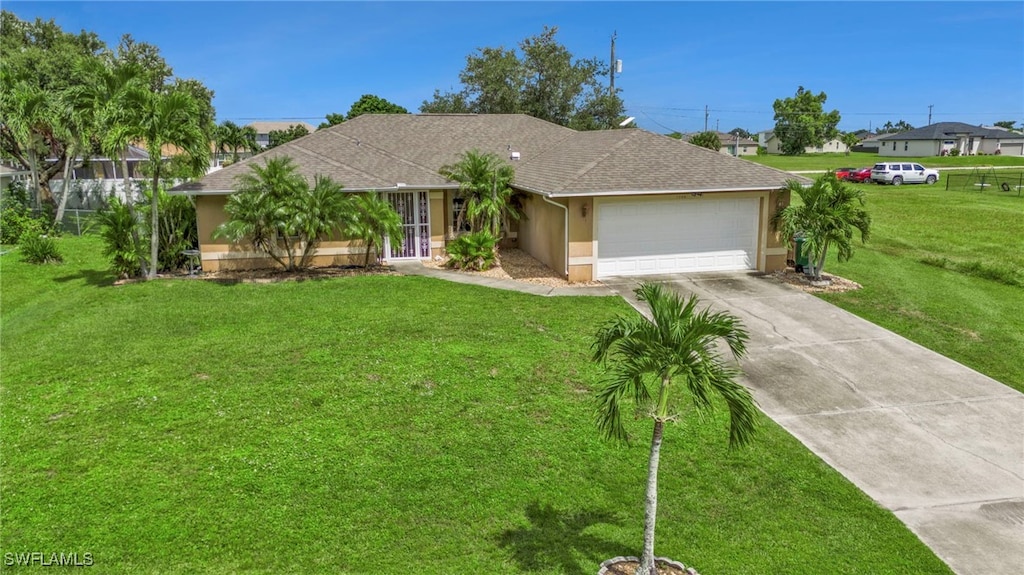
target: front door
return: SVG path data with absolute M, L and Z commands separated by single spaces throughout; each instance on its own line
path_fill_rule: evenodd
M 430 257 L 430 237 L 428 192 L 424 191 L 387 193 L 387 198 L 401 219 L 403 228 L 403 241 L 399 244 L 386 239 L 386 252 L 390 259 L 425 259 Z

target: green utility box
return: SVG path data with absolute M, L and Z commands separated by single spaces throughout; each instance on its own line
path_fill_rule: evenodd
M 809 269 L 809 259 L 807 253 L 803 250 L 804 238 L 800 235 L 796 235 L 794 239 L 795 248 L 794 249 L 795 253 L 794 257 L 795 265 L 794 267 L 796 272 L 804 272 L 804 270 Z

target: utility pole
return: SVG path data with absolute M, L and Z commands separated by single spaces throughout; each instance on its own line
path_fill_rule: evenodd
M 614 93 L 615 91 L 615 37 L 618 36 L 618 32 L 616 31 L 611 33 L 611 92 Z
M 719 123 L 720 119 L 716 119 L 716 132 L 720 131 L 719 130 Z
M 929 105 L 928 107 L 929 111 L 928 120 L 928 125 L 932 125 L 932 110 L 934 105 Z
M 708 129 L 708 125 L 709 111 L 707 104 L 705 107 L 705 114 L 704 129 L 705 133 Z

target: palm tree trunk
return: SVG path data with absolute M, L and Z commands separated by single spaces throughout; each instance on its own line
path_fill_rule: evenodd
M 131 232 L 132 242 L 137 251 L 140 246 L 140 242 L 138 224 L 135 208 L 135 199 L 132 192 L 132 183 L 129 172 L 127 158 L 129 149 L 126 145 L 120 161 L 123 174 L 125 198 L 125 203 L 127 207 L 133 223 Z M 140 258 L 140 271 L 143 276 L 148 276 L 148 267 L 144 258 Z
M 663 420 L 656 418 L 654 424 L 654 428 L 651 445 L 645 504 L 644 540 L 640 566 L 636 571 L 637 575 L 655 575 L 654 556 L 654 541 L 657 506 L 657 478 L 661 445 L 663 433 Z
M 154 173 L 153 184 L 151 192 L 151 222 L 152 228 L 151 232 L 150 253 L 150 267 L 148 271 L 148 279 L 155 279 L 159 265 L 158 259 L 159 243 L 159 216 L 158 212 L 159 190 L 158 188 L 160 169 L 158 164 L 161 159 L 157 158 L 157 165 L 154 169 Z
M 821 254 L 815 266 L 814 271 L 814 277 L 815 281 L 821 281 L 821 277 L 822 271 L 826 258 L 828 245 L 827 246 L 827 242 L 823 247 Z
M 65 163 L 63 174 L 63 184 L 62 195 L 56 211 L 54 223 L 57 229 L 62 229 L 62 222 L 68 197 L 70 193 L 70 180 L 74 162 L 73 160 Z M 72 158 L 78 154 L 75 152 L 71 154 Z

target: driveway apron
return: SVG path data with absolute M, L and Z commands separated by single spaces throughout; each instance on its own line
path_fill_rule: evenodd
M 901 520 L 958 574 L 1024 574 L 1024 395 L 988 377 L 806 293 L 752 273 L 732 272 L 644 277 L 644 281 L 656 281 L 741 318 L 751 335 L 743 381 L 752 391 L 762 411 Z M 632 292 L 641 278 L 605 279 L 605 284 L 643 313 L 647 312 Z

